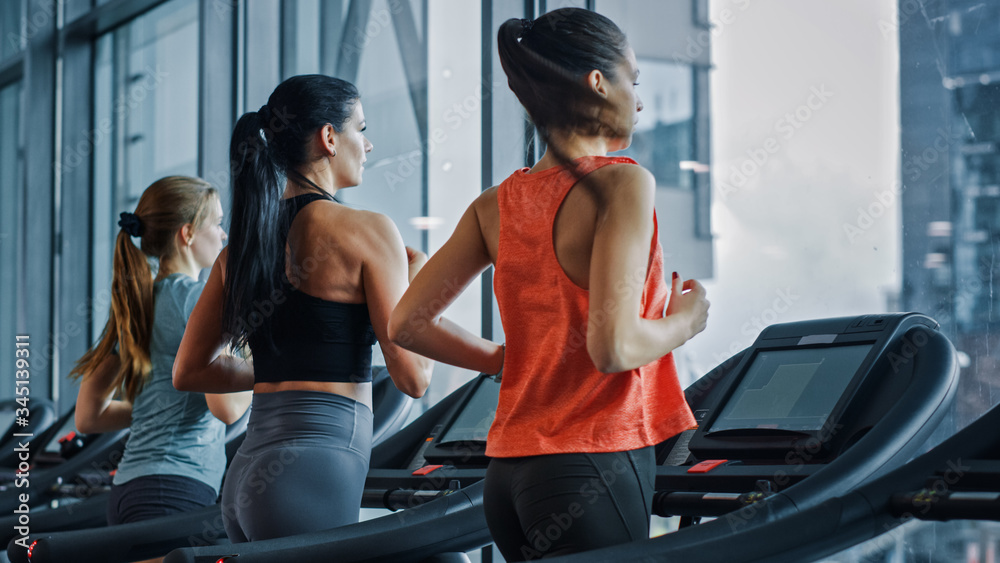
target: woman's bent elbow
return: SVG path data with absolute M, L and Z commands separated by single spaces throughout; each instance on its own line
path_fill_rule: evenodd
M 623 371 L 621 357 L 614 350 L 607 346 L 602 346 L 595 343 L 588 342 L 587 349 L 589 355 L 597 370 L 603 373 L 616 373 Z
M 81 415 L 79 410 L 77 410 L 74 419 L 75 426 L 77 431 L 82 434 L 89 434 L 94 433 L 94 426 L 91 425 L 90 421 L 83 417 Z
M 402 317 L 394 312 L 390 317 L 387 329 L 387 336 L 392 343 L 398 346 L 406 348 L 407 344 L 413 344 L 405 325 L 406 325 L 405 319 L 401 321 Z
M 190 383 L 189 370 L 187 370 L 175 362 L 172 371 L 172 383 L 175 389 L 179 391 L 193 391 L 190 387 Z
M 425 393 L 429 385 L 429 381 L 419 380 L 414 380 L 412 381 L 408 381 L 397 386 L 403 393 L 415 399 L 420 399 Z
M 393 382 L 400 391 L 413 398 L 418 399 L 424 395 L 430 383 L 430 374 L 420 373 L 407 377 L 398 379 L 393 378 Z
M 594 364 L 598 371 L 607 374 L 619 373 L 625 370 L 622 363 L 612 359 L 603 359 L 599 361 L 594 360 Z

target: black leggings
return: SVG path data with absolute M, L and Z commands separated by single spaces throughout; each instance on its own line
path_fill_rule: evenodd
M 193 511 L 216 502 L 218 495 L 212 487 L 205 483 L 189 477 L 173 475 L 149 475 L 138 477 L 119 485 L 115 485 L 111 488 L 107 510 L 108 525 L 117 525 L 142 521 L 178 513 Z
M 373 422 L 371 409 L 344 396 L 316 391 L 280 391 L 254 395 L 245 439 L 236 454 L 227 474 L 222 491 L 222 511 L 225 528 L 230 540 L 235 543 L 268 539 L 332 528 L 358 522 L 362 494 L 370 458 Z
M 655 450 L 651 447 L 622 452 L 560 454 L 514 458 L 495 458 L 490 461 L 485 477 L 484 506 L 487 522 L 495 543 L 507 561 L 520 561 L 573 553 L 648 538 L 655 473 Z

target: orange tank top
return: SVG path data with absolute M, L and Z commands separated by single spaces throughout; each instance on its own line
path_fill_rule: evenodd
M 492 457 L 515 457 L 561 453 L 628 451 L 659 443 L 696 423 L 680 388 L 672 353 L 638 369 L 612 374 L 601 373 L 592 362 L 586 347 L 589 292 L 571 281 L 558 262 L 551 237 L 557 212 L 577 177 L 562 165 L 531 174 L 521 168 L 498 186 L 500 222 L 499 247 L 493 283 L 507 343 L 497 413 L 489 433 L 486 454 Z M 663 317 L 670 289 L 664 279 L 663 260 L 654 213 L 654 227 L 649 264 L 642 297 L 642 317 L 652 319 Z M 629 158 L 592 156 L 575 161 L 582 176 L 609 164 L 636 162 Z

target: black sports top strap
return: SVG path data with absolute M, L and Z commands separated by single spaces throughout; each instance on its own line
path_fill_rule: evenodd
M 261 315 L 272 315 L 272 330 L 273 348 L 262 339 L 250 338 L 254 359 L 255 382 L 308 381 L 357 383 L 371 381 L 371 347 L 376 341 L 366 303 L 352 304 L 324 300 L 296 290 L 286 280 L 275 298 L 257 306 Z M 308 204 L 321 199 L 333 199 L 327 194 L 309 193 L 284 200 L 282 243 L 286 241 L 288 230 L 297 213 Z

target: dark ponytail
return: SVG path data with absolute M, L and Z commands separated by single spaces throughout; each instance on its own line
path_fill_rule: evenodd
M 283 256 L 283 249 L 279 248 L 279 237 L 281 216 L 279 203 L 284 189 L 282 180 L 268 148 L 263 129 L 265 122 L 259 112 L 248 112 L 238 120 L 231 139 L 230 156 L 232 167 L 232 207 L 225 281 L 224 286 L 226 297 L 223 312 L 223 330 L 235 337 L 235 346 L 243 347 L 251 327 L 263 324 L 256 313 L 240 305 L 271 294 L 278 286 L 276 265 Z
M 287 230 L 280 205 L 287 176 L 301 175 L 297 169 L 307 163 L 309 137 L 329 122 L 339 133 L 350 116 L 359 97 L 357 89 L 346 81 L 323 75 L 302 75 L 287 79 L 278 86 L 260 110 L 243 114 L 234 128 L 230 148 L 233 193 L 222 321 L 224 331 L 229 334 L 235 346 L 239 347 L 247 343 L 252 334 L 260 333 L 271 345 L 270 324 L 275 298 L 282 285 L 284 269 L 284 234 Z
M 596 69 L 613 81 L 618 79 L 617 65 L 626 60 L 627 37 L 610 19 L 595 12 L 578 8 L 562 8 L 547 13 L 534 20 L 509 19 L 499 27 L 497 40 L 500 62 L 508 78 L 508 84 L 523 106 L 544 140 L 548 140 L 549 132 L 554 129 L 582 131 L 589 134 L 605 131 L 610 135 L 621 135 L 613 121 L 600 118 L 602 111 L 612 110 L 604 100 L 587 87 L 584 81 L 587 74 Z

